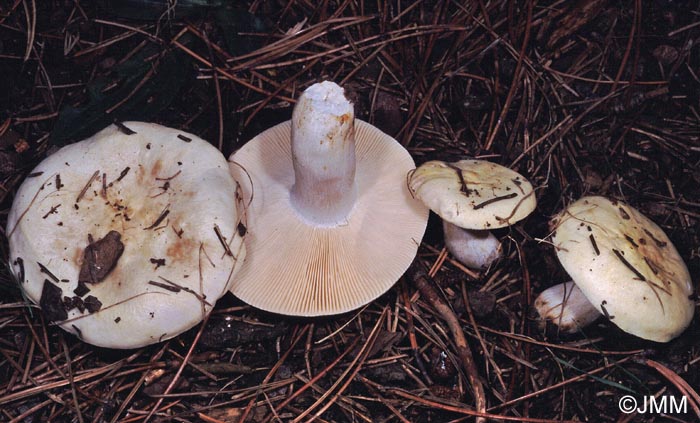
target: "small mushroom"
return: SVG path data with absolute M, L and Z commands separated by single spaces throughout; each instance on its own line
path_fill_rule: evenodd
M 539 316 L 543 329 L 546 325 L 546 323 L 550 323 L 557 327 L 558 331 L 562 333 L 572 334 L 589 325 L 601 317 L 601 313 L 591 304 L 577 285 L 573 281 L 569 281 L 552 286 L 541 292 L 534 302 L 534 306 Z
M 598 311 L 624 331 L 645 339 L 665 343 L 678 336 L 689 325 L 694 313 L 694 304 L 691 298 L 694 291 L 689 272 L 678 252 L 662 229 L 638 211 L 625 203 L 598 196 L 589 196 L 580 199 L 555 216 L 551 222 L 554 232 L 552 239 L 560 262 L 586 298 Z M 573 315 L 572 320 L 581 320 Z
M 440 161 L 429 161 L 417 168 L 410 177 L 409 186 L 414 195 L 442 218 L 446 245 L 449 251 L 466 266 L 477 269 L 486 268 L 499 258 L 501 251 L 500 241 L 488 230 L 509 226 L 527 217 L 536 207 L 536 200 L 532 186 L 529 181 L 515 171 L 491 162 L 480 160 L 462 160 L 454 163 L 448 163 Z
M 353 106 L 345 97 L 343 88 L 327 81 L 310 86 L 297 101 L 291 120 L 273 127 L 255 137 L 230 157 L 230 171 L 242 187 L 248 221 L 246 243 L 248 256 L 231 290 L 238 297 L 257 308 L 286 315 L 313 316 L 343 313 L 367 304 L 388 290 L 406 270 L 415 256 L 427 224 L 428 210 L 411 196 L 406 186 L 406 175 L 415 165 L 410 155 L 397 141 L 370 125 L 354 118 Z
M 49 318 L 66 330 L 95 345 L 113 348 L 135 348 L 173 337 L 197 324 L 227 290 L 245 255 L 243 240 L 237 229 L 241 221 L 237 209 L 235 183 L 228 171 L 228 164 L 219 151 L 205 141 L 191 134 L 149 123 L 127 122 L 113 125 L 83 141 L 64 147 L 41 162 L 19 188 L 9 214 L 7 228 L 13 269 L 29 299 L 40 304 Z

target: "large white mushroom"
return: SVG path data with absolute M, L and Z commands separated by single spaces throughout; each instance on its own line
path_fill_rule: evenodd
M 482 160 L 461 160 L 454 163 L 439 161 L 430 161 L 423 164 L 412 173 L 409 182 L 410 189 L 418 198 L 443 219 L 443 223 L 446 246 L 453 256 L 468 267 L 479 269 L 487 267 L 500 256 L 501 246 L 499 241 L 489 230 L 510 226 L 526 217 L 536 208 L 536 199 L 533 188 L 528 180 L 516 172 L 498 164 Z
M 7 229 L 12 267 L 28 297 L 40 305 L 50 320 L 89 343 L 110 348 L 134 348 L 173 337 L 197 324 L 227 290 L 245 254 L 236 198 L 240 198 L 224 157 L 209 143 L 189 133 L 148 123 L 128 122 L 111 126 L 86 140 L 64 147 L 41 162 L 19 188 L 9 214 Z
M 411 196 L 406 186 L 406 175 L 415 165 L 409 153 L 395 140 L 374 127 L 355 118 L 352 104 L 346 99 L 342 87 L 327 81 L 310 86 L 300 97 L 294 109 L 292 119 L 259 134 L 230 157 L 230 171 L 242 187 L 248 221 L 246 243 L 248 256 L 231 290 L 240 299 L 260 309 L 287 315 L 313 316 L 343 313 L 368 303 L 388 290 L 406 270 L 414 258 L 426 227 L 428 210 Z
M 676 337 L 689 325 L 694 313 L 694 303 L 691 298 L 694 288 L 687 268 L 675 247 L 661 228 L 634 208 L 622 202 L 598 196 L 582 197 L 557 215 L 550 221 L 554 231 L 552 238 L 560 262 L 594 308 L 623 330 L 639 337 L 659 342 L 666 342 Z

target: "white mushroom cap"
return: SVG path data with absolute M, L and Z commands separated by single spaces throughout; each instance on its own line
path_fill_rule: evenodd
M 642 338 L 662 342 L 666 342 L 677 336 L 690 324 L 694 311 L 694 303 L 689 297 L 693 294 L 693 287 L 687 267 L 666 234 L 655 223 L 627 204 L 597 196 L 580 198 L 552 219 L 554 231 L 553 241 L 560 262 L 588 299 L 597 309 L 623 330 Z
M 488 267 L 501 256 L 502 247 L 500 241 L 495 237 L 491 231 L 483 230 L 466 230 L 443 220 L 443 228 L 445 244 L 450 253 L 460 262 L 466 266 L 473 269 L 483 269 Z
M 235 183 L 229 173 L 227 161 L 212 145 L 191 134 L 149 123 L 127 122 L 111 126 L 83 141 L 64 147 L 44 160 L 20 186 L 9 214 L 7 230 L 12 268 L 21 281 L 21 286 L 31 300 L 41 304 L 48 317 L 66 330 L 95 345 L 114 348 L 134 348 L 170 338 L 196 325 L 227 290 L 245 255 L 242 237 L 239 233 Z
M 230 157 L 230 170 L 243 189 L 244 198 L 251 203 L 246 212 L 248 223 L 246 242 L 248 256 L 231 290 L 238 297 L 257 308 L 286 315 L 313 316 L 343 313 L 367 304 L 388 290 L 406 270 L 415 256 L 427 224 L 428 210 L 418 201 L 412 198 L 406 186 L 406 175 L 415 165 L 409 153 L 395 140 L 369 124 L 352 118 L 347 107 L 328 107 L 315 101 L 311 105 L 303 98 L 298 102 L 312 113 L 324 114 L 339 125 L 319 139 L 311 137 L 299 138 L 298 133 L 310 133 L 298 122 L 294 122 L 296 138 L 292 140 L 292 121 L 284 122 L 258 135 Z M 327 190 L 329 198 L 336 198 L 320 213 L 304 213 L 308 209 L 324 207 L 323 197 L 314 197 L 322 190 Z M 314 180 L 310 182 L 301 177 L 295 179 L 295 168 L 311 167 Z M 331 91 L 328 97 L 337 101 L 337 85 L 326 82 L 320 88 Z M 318 116 L 310 117 L 295 110 L 293 120 L 322 120 Z M 351 173 L 346 163 L 355 159 L 354 179 L 346 176 Z M 292 146 L 302 155 L 293 163 Z M 322 103 L 325 96 L 316 94 L 312 96 Z M 327 147 L 332 151 L 328 154 L 318 153 Z M 336 155 L 336 146 L 345 152 Z M 327 172 L 336 175 L 328 178 L 323 175 Z
M 513 224 L 529 215 L 537 205 L 532 186 L 528 180 L 516 172 L 503 166 L 483 160 L 462 160 L 455 163 L 448 163 L 440 161 L 429 161 L 417 168 L 410 177 L 409 185 L 412 192 L 432 210 L 446 221 L 465 229 L 493 229 L 505 227 Z
M 540 293 L 534 302 L 534 306 L 539 315 L 542 323 L 550 322 L 556 326 L 560 332 L 569 334 L 578 332 L 582 328 L 588 326 L 600 317 L 601 313 L 593 306 L 580 289 L 573 281 L 570 281 L 552 286 Z

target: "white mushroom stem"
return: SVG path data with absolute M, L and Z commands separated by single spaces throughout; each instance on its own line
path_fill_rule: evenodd
M 291 138 L 292 155 L 295 177 L 295 182 L 291 190 L 291 203 L 301 216 L 315 225 L 334 226 L 345 223 L 357 197 L 357 191 L 355 181 L 355 158 L 354 113 L 353 106 L 345 97 L 343 88 L 332 82 L 327 81 L 310 86 L 300 97 L 293 111 Z
M 443 221 L 443 227 L 445 243 L 450 252 L 456 259 L 469 268 L 478 269 L 485 269 L 501 256 L 501 245 L 499 240 L 488 230 L 470 230 L 461 228 L 444 220 Z
M 573 281 L 568 282 L 555 285 L 543 291 L 535 300 L 535 307 L 539 315 L 543 322 L 549 321 L 557 326 L 560 332 L 567 333 L 576 333 L 580 329 L 589 325 L 599 318 L 601 314 L 586 297 L 583 293 Z

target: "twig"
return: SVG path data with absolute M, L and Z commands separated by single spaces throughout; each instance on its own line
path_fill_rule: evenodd
M 426 272 L 421 269 L 416 269 L 412 276 L 412 280 L 426 300 L 430 304 L 439 312 L 441 317 L 446 321 L 454 338 L 456 348 L 467 378 L 472 388 L 476 405 L 476 408 L 479 413 L 485 413 L 487 405 L 485 393 L 470 349 L 459 321 L 454 312 L 433 287 L 432 282 Z M 484 423 L 486 420 L 482 415 L 476 419 L 478 423 Z

